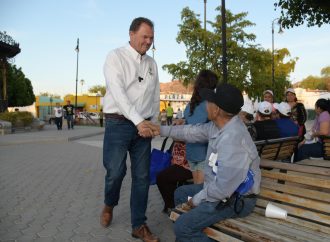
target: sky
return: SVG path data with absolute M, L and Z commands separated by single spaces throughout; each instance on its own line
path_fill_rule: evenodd
M 160 68 L 164 65 L 186 60 L 185 46 L 177 43 L 176 39 L 181 21 L 181 10 L 187 6 L 204 20 L 204 0 L 123 0 L 119 1 L 109 0 L 0 0 L 0 31 L 5 32 L 20 44 L 21 52 L 11 62 L 22 69 L 27 78 L 31 80 L 35 95 L 45 92 L 62 96 L 75 93 L 76 81 L 77 55 L 75 49 L 78 37 L 80 42 L 80 48 L 78 66 L 78 94 L 86 93 L 90 87 L 97 85 L 105 85 L 103 73 L 103 66 L 107 53 L 113 49 L 127 44 L 129 39 L 128 31 L 130 23 L 134 18 L 142 16 L 151 19 L 155 25 L 155 59 L 158 65 L 160 82 L 168 82 L 172 80 L 171 76 Z M 292 58 L 299 57 L 295 70 L 289 78 L 294 83 L 310 75 L 319 76 L 322 68 L 330 65 L 330 25 L 309 28 L 305 25 L 286 30 L 281 34 L 277 34 L 278 27 L 275 23 L 274 45 L 275 49 L 286 48 L 290 51 Z M 266 49 L 271 49 L 272 39 L 271 29 L 272 21 L 280 16 L 280 11 L 275 9 L 273 0 L 226 0 L 226 8 L 235 14 L 242 12 L 248 12 L 247 19 L 256 25 L 244 30 L 249 33 L 254 33 L 257 37 L 254 43 Z M 214 10 L 222 1 L 207 0 L 207 20 L 213 21 L 218 13 Z M 85 81 L 84 86 L 80 82 L 81 78 Z M 151 49 L 148 54 L 152 56 Z

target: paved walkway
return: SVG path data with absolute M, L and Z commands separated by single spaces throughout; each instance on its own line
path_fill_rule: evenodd
M 76 126 L 74 130 L 65 130 L 57 131 L 54 125 L 48 126 L 42 131 L 20 133 L 0 136 L 0 241 L 80 241 L 111 241 L 115 242 L 130 241 L 141 241 L 131 238 L 131 231 L 129 205 L 130 193 L 130 174 L 128 161 L 128 171 L 122 186 L 120 204 L 115 208 L 113 224 L 106 230 L 99 225 L 99 215 L 103 206 L 104 170 L 102 163 L 102 142 L 104 129 L 97 127 L 84 127 Z M 149 201 L 147 213 L 149 228 L 160 237 L 162 242 L 174 242 L 174 237 L 172 227 L 172 223 L 166 215 L 161 212 L 163 203 L 156 186 L 150 186 Z M 161 138 L 155 138 L 152 145 L 160 148 Z

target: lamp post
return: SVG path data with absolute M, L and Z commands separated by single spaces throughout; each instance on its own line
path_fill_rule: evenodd
M 77 38 L 77 45 L 75 49 L 75 50 L 77 54 L 76 72 L 76 82 L 75 97 L 75 112 L 77 112 L 77 96 L 78 80 L 78 69 L 79 53 L 79 38 Z
M 206 70 L 206 53 L 207 49 L 206 36 L 206 10 L 207 0 L 204 0 L 204 67 Z
M 227 52 L 226 35 L 226 18 L 225 11 L 226 13 L 225 4 L 225 0 L 221 0 L 221 9 L 222 27 L 222 61 L 223 79 L 223 83 L 227 83 Z
M 275 18 L 272 22 L 272 86 L 274 90 L 275 86 L 275 66 L 274 55 L 275 57 L 274 48 L 274 25 L 276 20 L 278 25 L 279 24 L 278 19 L 279 21 L 279 18 Z M 281 34 L 283 31 L 280 25 L 279 32 L 277 32 Z
M 52 117 L 52 106 L 53 98 L 51 95 L 49 99 L 50 103 L 50 111 L 49 113 Z

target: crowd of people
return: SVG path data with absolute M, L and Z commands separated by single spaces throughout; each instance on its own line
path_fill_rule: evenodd
M 104 228 L 111 225 L 115 208 L 119 203 L 121 186 L 127 170 L 126 161 L 129 153 L 132 179 L 130 204 L 132 236 L 146 242 L 157 242 L 161 240 L 148 228 L 146 213 L 148 200 L 150 155 L 152 138 L 158 135 L 174 139 L 172 165 L 158 174 L 157 184 L 164 201 L 164 212 L 168 213 L 169 209 L 184 203 L 191 210 L 181 215 L 174 224 L 174 230 L 177 242 L 204 241 L 214 241 L 203 233 L 204 228 L 224 219 L 248 216 L 253 211 L 260 188 L 260 158 L 253 140 L 269 139 L 293 136 L 299 136 L 301 140 L 296 155 L 296 161 L 312 155 L 321 153 L 320 137 L 330 132 L 329 100 L 319 100 L 314 107 L 317 115 L 312 132 L 305 132 L 306 110 L 297 100 L 294 89 L 290 88 L 286 90 L 284 102 L 275 103 L 273 91 L 267 89 L 256 111 L 250 105 L 245 105 L 241 91 L 231 84 L 220 84 L 217 75 L 209 70 L 203 70 L 198 73 L 194 85 L 194 90 L 191 100 L 179 118 L 173 121 L 174 111 L 170 104 L 159 113 L 159 81 L 156 61 L 146 53 L 152 45 L 154 37 L 154 25 L 152 21 L 142 16 L 133 20 L 129 29 L 129 41 L 127 45 L 110 51 L 104 65 L 104 74 L 106 82 L 106 91 L 103 108 L 105 120 L 105 131 L 103 147 L 103 163 L 105 170 L 104 206 L 99 221 Z M 193 184 L 184 184 L 184 180 L 193 178 Z M 312 138 L 317 138 L 316 143 L 306 142 Z M 161 125 L 157 124 L 160 117 Z

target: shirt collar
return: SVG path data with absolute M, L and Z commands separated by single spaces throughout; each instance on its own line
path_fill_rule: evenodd
M 133 57 L 135 60 L 140 61 L 141 61 L 145 59 L 147 55 L 146 54 L 142 55 L 139 53 L 128 43 L 128 46 L 127 44 L 126 48 Z
M 218 132 L 214 132 L 216 133 L 211 137 L 214 138 L 215 138 L 226 130 L 229 129 L 239 121 L 238 118 L 239 120 L 239 116 L 237 115 L 235 115 L 229 122 L 224 125 L 224 127 L 220 128 L 218 128 Z M 216 126 L 215 123 L 214 125 Z

